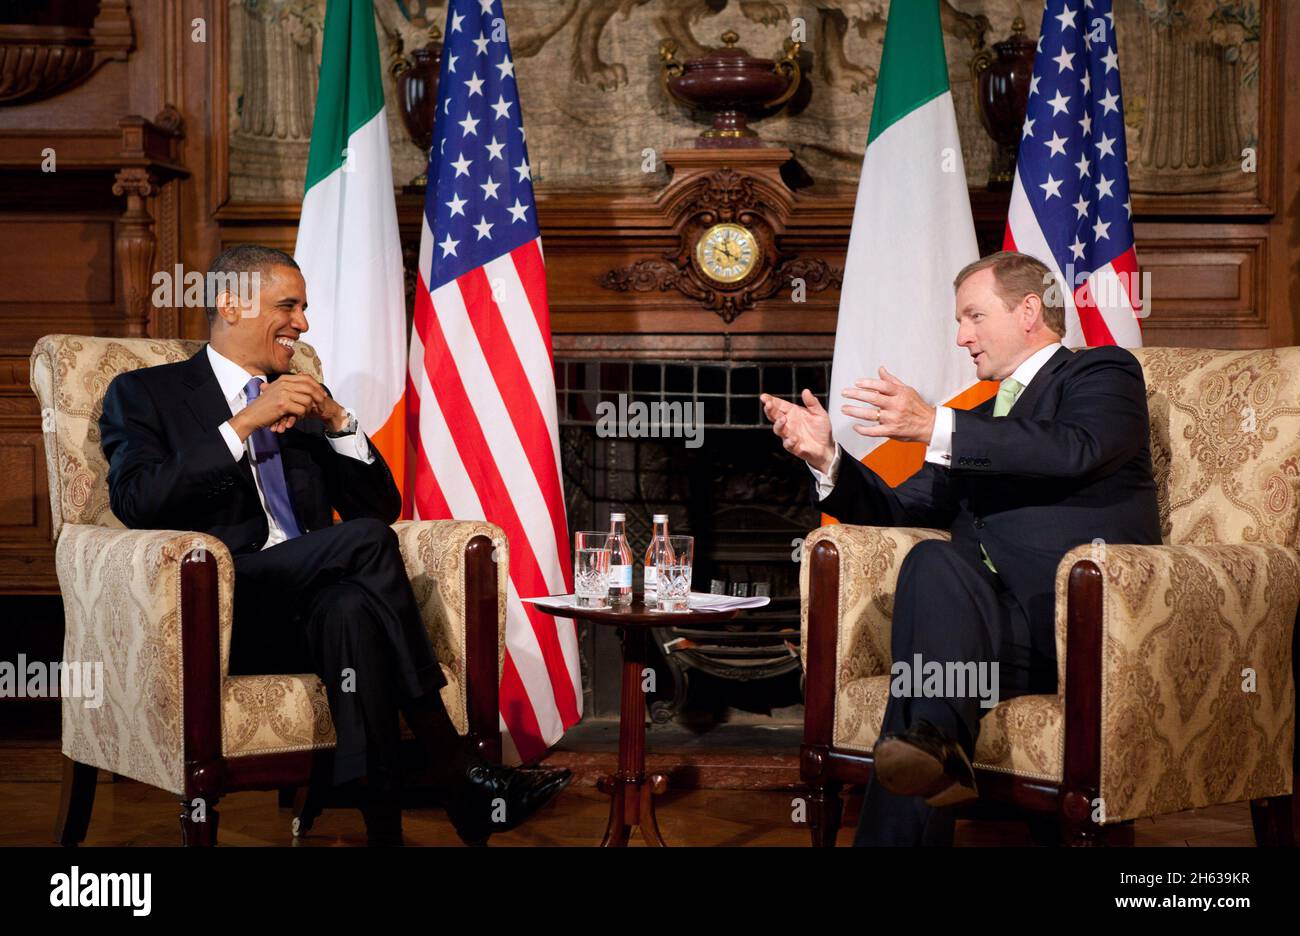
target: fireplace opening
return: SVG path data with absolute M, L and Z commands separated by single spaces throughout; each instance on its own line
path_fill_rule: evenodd
M 642 588 L 640 564 L 649 541 L 653 513 L 668 513 L 670 531 L 696 537 L 692 590 L 770 596 L 769 606 L 713 627 L 665 627 L 655 629 L 656 685 L 649 697 L 651 718 L 704 729 L 719 722 L 759 719 L 802 721 L 802 691 L 799 658 L 799 562 L 803 537 L 821 523 L 810 499 L 810 476 L 804 464 L 784 451 L 762 414 L 757 395 L 765 391 L 789 398 L 803 386 L 824 397 L 830 362 L 558 361 L 556 365 L 565 497 L 571 529 L 604 529 L 613 511 L 624 512 L 636 569 L 635 588 Z M 616 634 L 609 628 L 580 630 L 586 713 L 608 718 L 618 712 L 620 669 Z

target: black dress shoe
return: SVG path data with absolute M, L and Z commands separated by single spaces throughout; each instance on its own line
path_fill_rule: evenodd
M 467 769 L 463 785 L 457 790 L 452 791 L 445 801 L 446 811 L 462 841 L 471 846 L 485 845 L 490 834 L 508 831 L 518 826 L 562 791 L 573 780 L 569 769 L 528 768 L 515 769 L 479 761 Z
M 936 807 L 952 806 L 978 799 L 978 794 L 972 765 L 962 747 L 927 720 L 920 720 L 915 726 L 903 732 L 882 735 L 877 741 L 873 751 L 875 776 L 883 788 L 894 794 L 923 796 L 928 805 Z
M 366 825 L 368 847 L 399 847 L 404 846 L 402 835 L 400 803 L 394 798 L 383 796 L 372 796 L 363 803 L 361 809 Z

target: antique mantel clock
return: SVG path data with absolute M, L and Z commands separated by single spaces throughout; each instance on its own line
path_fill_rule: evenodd
M 656 206 L 676 234 L 676 248 L 658 258 L 644 259 L 604 274 L 600 285 L 618 291 L 675 290 L 693 299 L 729 323 L 760 300 L 771 298 L 800 278 L 809 292 L 840 286 L 841 273 L 818 258 L 801 258 L 778 249 L 778 240 L 793 209 L 795 196 L 781 178 L 780 169 L 792 156 L 791 151 L 776 147 L 750 147 L 741 149 L 703 148 L 664 151 L 663 158 L 673 173 L 671 182 L 656 198 Z
M 753 233 L 742 225 L 732 222 L 720 222 L 706 229 L 696 242 L 695 259 L 700 271 L 708 278 L 721 285 L 728 285 L 744 280 L 755 268 L 760 258 L 761 249 Z

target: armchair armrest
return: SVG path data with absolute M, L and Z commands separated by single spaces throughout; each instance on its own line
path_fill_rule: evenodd
M 507 582 L 509 564 L 508 543 L 503 531 L 494 524 L 476 521 L 441 520 L 437 521 L 403 521 L 393 525 L 422 618 L 448 683 L 441 691 L 449 716 L 460 734 L 474 734 L 485 753 L 499 757 L 499 684 L 504 662 Z
M 916 544 L 926 539 L 950 539 L 946 531 L 919 528 L 875 527 L 838 524 L 819 528 L 804 541 L 800 573 L 801 595 L 801 652 L 806 673 L 804 746 L 830 746 L 840 687 L 853 679 L 888 673 L 891 661 L 890 637 L 895 588 L 903 559 Z
M 185 741 L 193 723 L 219 719 L 219 676 L 228 662 L 233 611 L 234 566 L 226 546 L 214 537 L 194 532 L 120 529 L 65 523 L 56 546 L 56 568 L 65 607 L 64 663 L 71 665 L 102 664 L 99 705 L 88 705 L 89 698 L 62 699 L 62 752 L 74 761 L 99 767 L 177 794 L 184 793 L 185 763 L 212 752 L 193 751 Z M 204 698 L 205 712 L 185 712 L 185 698 Z M 200 686 L 210 686 L 210 691 L 196 696 Z
M 1066 776 L 1095 776 L 1106 823 L 1217 804 L 1282 795 L 1292 790 L 1296 713 L 1292 652 L 1300 585 L 1300 553 L 1290 547 L 1272 544 L 1157 546 L 1099 544 L 1072 549 L 1057 567 L 1056 633 L 1059 687 L 1066 700 L 1066 735 L 1096 736 L 1083 746 L 1067 741 Z

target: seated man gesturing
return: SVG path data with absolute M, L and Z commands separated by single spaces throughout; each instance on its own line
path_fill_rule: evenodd
M 803 390 L 803 406 L 763 395 L 762 404 L 785 448 L 807 462 L 812 472 L 817 509 L 846 523 L 947 529 L 952 541 L 929 540 L 912 547 L 899 571 L 891 631 L 893 662 L 910 668 L 919 654 L 923 664 L 994 667 L 1001 696 L 1056 692 L 1054 589 L 1056 567 L 1069 548 L 1092 542 L 1154 544 L 1161 542 L 1143 373 L 1133 354 L 1116 346 L 1073 352 L 1062 346 L 1065 307 L 1048 268 L 1033 257 L 1005 251 L 969 264 L 956 278 L 957 344 L 969 351 L 979 379 L 1001 381 L 997 397 L 967 412 L 933 406 L 882 367 L 879 379 L 862 379 L 842 391 L 854 430 L 863 435 L 926 443 L 924 467 L 894 489 L 834 443 L 829 415 L 809 391 Z M 972 691 L 913 698 L 894 688 L 912 680 L 893 680 L 855 844 L 951 844 L 952 806 L 977 796 L 971 761 L 981 717 L 988 709 Z
M 365 785 L 363 810 L 370 844 L 401 844 L 399 710 L 429 756 L 449 815 L 464 841 L 482 844 L 490 832 L 515 827 L 569 783 L 569 771 L 513 770 L 485 762 L 457 735 L 438 693 L 445 682 L 420 616 L 391 524 L 400 515 L 401 495 L 383 458 L 357 426 L 356 418 L 310 375 L 288 373 L 296 339 L 307 330 L 305 279 L 290 255 L 270 248 L 241 244 L 216 257 L 209 280 L 258 283 L 248 297 L 226 288 L 209 300 L 210 343 L 187 361 L 121 373 L 108 387 L 100 425 L 113 513 L 129 528 L 194 530 L 214 535 L 230 549 L 235 567 L 235 602 L 230 671 L 235 674 L 316 672 L 325 685 L 337 738 L 333 780 Z

